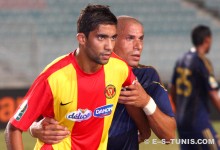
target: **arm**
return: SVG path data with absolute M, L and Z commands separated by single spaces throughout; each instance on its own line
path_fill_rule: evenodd
M 15 127 L 9 122 L 7 125 L 6 129 L 5 130 L 5 137 L 6 145 L 8 150 L 23 150 L 24 148 L 23 149 L 22 135 L 22 131 Z
M 144 140 L 149 138 L 151 136 L 151 132 L 149 124 L 145 114 L 144 113 L 142 109 L 132 106 L 128 105 L 125 105 L 127 111 L 129 115 L 135 123 L 139 131 L 139 135 L 138 139 L 139 143 L 143 142 Z
M 175 106 L 176 104 L 175 100 L 176 98 L 176 87 L 173 85 L 171 85 L 170 90 L 170 95 L 174 103 Z
M 39 139 L 43 142 L 49 144 L 54 144 L 58 143 L 68 136 L 70 133 L 66 127 L 59 125 L 57 121 L 52 118 L 44 118 L 38 122 L 34 122 L 29 129 L 30 132 L 32 136 Z
M 150 126 L 154 133 L 161 139 L 166 139 L 167 142 L 171 141 L 169 140 L 175 138 L 176 124 L 175 120 L 174 118 L 167 115 L 162 112 L 161 111 L 157 106 L 156 109 L 153 114 L 147 116 L 149 123 Z M 136 82 L 136 84 L 128 86 L 126 91 L 121 91 L 120 97 L 119 98 L 119 102 L 125 104 L 132 105 L 138 107 L 143 108 L 148 104 L 150 97 L 145 91 L 140 84 L 141 83 Z
M 219 112 L 220 112 L 220 97 L 219 93 L 220 91 L 214 90 L 210 91 L 209 92 L 209 96 L 212 102 Z
M 147 117 L 149 121 L 150 126 L 153 131 L 157 136 L 157 137 L 161 139 L 165 139 L 169 144 L 170 140 L 175 138 L 176 124 L 174 117 L 171 117 L 165 114 L 157 107 L 155 112 L 152 115 L 148 115 Z

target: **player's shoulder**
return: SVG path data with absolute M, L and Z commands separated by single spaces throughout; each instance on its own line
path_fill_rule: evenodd
M 210 74 L 213 74 L 213 69 L 211 61 L 203 54 L 198 53 L 195 49 L 191 48 L 191 51 L 190 49 L 192 60 L 191 60 L 192 62 L 194 67 L 197 68 L 206 68 Z
M 147 73 L 149 75 L 150 74 L 155 75 L 159 75 L 158 72 L 155 67 L 151 66 L 143 65 L 144 64 L 140 64 L 135 68 L 133 69 L 136 70 L 139 72 Z
M 109 67 L 110 65 L 114 66 L 114 68 L 118 66 L 119 67 L 120 67 L 124 66 L 129 67 L 127 63 L 119 56 L 113 52 L 112 53 L 112 54 L 110 58 L 108 63 L 107 64 Z
M 117 53 L 112 52 L 110 59 L 113 59 L 124 62 L 125 64 L 125 62 L 121 57 L 116 54 Z
M 187 62 L 188 61 L 194 62 L 193 63 L 199 60 L 199 56 L 195 48 L 193 46 L 189 51 L 185 52 L 182 57 L 179 58 L 181 59 L 185 59 L 183 60 Z
M 144 64 L 140 64 L 135 68 L 133 68 L 133 71 L 136 76 L 148 78 L 152 80 L 155 80 L 160 82 L 161 81 L 160 78 L 159 74 L 155 67 L 151 66 L 143 65 Z
M 158 72 L 157 71 L 155 68 L 155 67 L 147 65 L 139 64 L 137 65 L 139 66 L 135 67 L 141 70 L 152 71 Z
M 198 55 L 200 60 L 201 60 L 202 65 L 207 69 L 210 74 L 214 74 L 213 67 L 211 61 L 204 55 Z
M 71 57 L 73 54 L 74 53 L 71 53 L 67 54 L 60 56 L 55 59 L 45 67 L 43 71 L 42 70 L 41 74 L 44 73 L 48 73 L 50 74 L 58 70 L 59 70 L 64 67 L 71 63 Z

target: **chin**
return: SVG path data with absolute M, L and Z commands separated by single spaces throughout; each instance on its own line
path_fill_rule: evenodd
M 100 64 L 104 65 L 108 63 L 110 61 L 108 60 L 104 61 L 103 60 Z
M 133 67 L 137 67 L 139 63 L 140 62 L 132 62 L 128 63 L 129 65 L 129 66 Z

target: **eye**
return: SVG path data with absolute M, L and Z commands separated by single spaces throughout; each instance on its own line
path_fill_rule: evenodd
M 104 40 L 105 37 L 101 35 L 98 35 L 98 40 Z
M 117 36 L 114 36 L 110 39 L 113 41 L 115 41 L 117 38 Z
M 135 38 L 133 36 L 129 36 L 125 38 L 127 39 L 125 40 L 130 41 L 131 41 Z
M 141 42 L 142 41 L 144 40 L 144 36 L 143 36 L 139 38 Z

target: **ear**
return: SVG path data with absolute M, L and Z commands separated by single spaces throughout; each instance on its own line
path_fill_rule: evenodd
M 76 36 L 78 41 L 80 45 L 84 45 L 86 41 L 86 37 L 84 33 L 78 33 L 77 36 Z

